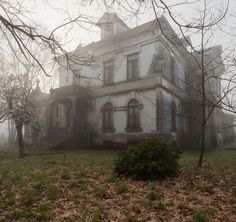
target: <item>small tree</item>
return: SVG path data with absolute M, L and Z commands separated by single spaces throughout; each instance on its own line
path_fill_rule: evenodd
M 18 140 L 19 153 L 20 157 L 25 157 L 25 151 L 23 135 L 23 129 L 24 125 L 30 125 L 35 128 L 39 128 L 39 123 L 35 109 L 34 105 L 30 99 L 30 94 L 32 90 L 32 84 L 29 78 L 29 74 L 27 71 L 23 74 L 15 73 L 8 74 L 1 73 L 0 76 L 1 80 L 0 85 L 0 120 L 3 122 L 8 119 L 11 119 L 14 123 L 16 128 Z

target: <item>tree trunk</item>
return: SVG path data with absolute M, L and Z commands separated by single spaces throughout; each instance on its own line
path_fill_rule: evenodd
M 200 154 L 198 162 L 198 167 L 201 167 L 203 162 L 203 158 L 205 149 L 205 129 L 206 131 L 205 123 L 203 123 L 202 126 L 202 130 L 201 135 L 202 133 L 201 138 L 201 147 Z
M 22 128 L 23 130 L 23 125 L 21 124 L 16 126 L 17 134 L 18 142 L 19 152 L 19 156 L 20 158 L 24 158 L 25 156 L 25 150 L 23 137 Z
M 202 121 L 201 138 L 201 148 L 198 163 L 198 167 L 201 167 L 202 165 L 205 148 L 205 142 L 206 124 L 206 120 L 207 122 L 206 115 L 206 92 L 205 85 L 206 81 L 205 77 L 206 75 L 205 70 L 204 53 L 204 29 L 202 26 L 201 35 L 201 76 L 202 98 Z M 205 21 L 204 19 L 203 22 Z M 204 18 L 205 20 L 205 17 Z

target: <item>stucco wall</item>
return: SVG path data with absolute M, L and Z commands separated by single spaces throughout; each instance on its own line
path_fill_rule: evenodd
M 155 109 L 156 109 L 155 105 L 156 91 L 154 90 L 150 90 L 143 92 L 134 92 L 118 95 L 114 95 L 103 97 L 98 98 L 94 100 L 94 109 L 90 116 L 90 121 L 92 125 L 94 125 L 96 132 L 102 133 L 102 108 L 107 102 L 111 102 L 118 110 L 114 110 L 114 127 L 117 133 L 125 133 L 125 129 L 127 126 L 127 114 L 126 107 L 128 103 L 132 98 L 136 98 L 144 106 L 140 111 L 141 126 L 143 130 L 142 132 L 149 132 L 156 129 L 156 124 L 155 120 L 156 118 Z
M 153 61 L 154 55 L 159 55 L 162 50 L 163 55 L 162 59 L 164 60 L 165 67 L 163 71 L 163 75 L 167 80 L 171 81 L 170 64 L 170 60 L 171 56 L 175 58 L 176 62 L 175 66 L 176 80 L 176 85 L 180 88 L 184 90 L 185 76 L 184 70 L 184 66 L 182 60 L 176 50 L 173 49 L 168 46 L 164 46 L 161 40 L 156 37 L 152 36 L 147 41 L 147 37 L 143 38 L 139 37 L 126 40 L 122 42 L 118 43 L 114 42 L 114 44 L 105 46 L 103 48 L 91 49 L 91 55 L 89 55 L 95 59 L 89 66 L 78 66 L 77 64 L 75 69 L 79 71 L 80 77 L 81 75 L 80 81 L 77 81 L 78 84 L 88 87 L 101 87 L 103 84 L 103 63 L 107 61 L 113 60 L 114 62 L 113 82 L 118 83 L 123 81 L 127 81 L 127 55 L 134 53 L 139 53 L 139 77 L 142 78 L 150 74 L 154 74 L 153 69 L 150 73 L 150 68 Z M 64 69 L 60 68 L 59 72 L 60 80 L 59 78 L 60 87 L 71 84 L 73 77 L 72 73 Z
M 135 92 L 133 91 L 129 93 L 108 96 L 97 98 L 93 100 L 94 110 L 90 113 L 89 117 L 89 121 L 92 129 L 96 136 L 96 142 L 101 143 L 105 140 L 110 140 L 114 141 L 114 138 L 121 135 L 133 135 L 154 134 L 158 134 L 156 122 L 157 114 L 156 116 L 157 108 L 156 103 L 157 99 L 157 95 L 160 93 L 160 89 L 152 89 L 148 90 Z M 126 132 L 127 122 L 127 106 L 129 101 L 134 98 L 136 99 L 144 106 L 140 110 L 140 125 L 143 131 L 137 132 Z M 103 106 L 108 102 L 111 102 L 114 107 L 114 111 L 113 115 L 114 125 L 115 132 L 109 133 L 104 133 L 102 129 L 102 123 L 103 119 L 102 110 Z M 176 97 L 174 97 L 169 93 L 164 90 L 161 90 L 163 97 L 163 103 L 167 104 L 174 98 L 177 108 L 177 112 L 179 112 L 181 100 Z M 181 124 L 182 119 L 176 116 L 176 122 L 178 132 L 183 130 L 182 123 Z M 163 129 L 162 133 L 170 134 L 171 130 L 171 119 L 170 121 Z M 123 140 L 121 138 L 119 142 L 126 143 L 125 139 L 128 137 L 124 137 Z M 167 109 L 165 113 L 166 115 Z
M 105 45 L 100 42 L 100 47 L 94 43 L 97 47 L 89 46 L 86 50 L 96 60 L 89 66 L 84 66 L 76 67 L 82 77 L 89 77 L 80 79 L 79 84 L 86 87 L 95 88 L 101 87 L 105 90 L 115 84 L 116 87 L 123 83 L 127 81 L 127 55 L 134 53 L 138 53 L 139 65 L 139 77 L 142 79 L 156 75 L 162 76 L 171 82 L 170 63 L 171 57 L 174 57 L 176 62 L 175 67 L 175 71 L 176 77 L 175 82 L 176 86 L 184 91 L 185 75 L 183 61 L 177 50 L 169 45 L 164 43 L 158 31 L 147 33 L 130 38 L 125 39 L 119 42 L 114 38 L 114 43 Z M 132 89 L 117 93 L 108 94 L 104 96 L 92 94 L 93 100 L 94 110 L 90 112 L 89 117 L 90 126 L 94 134 L 97 142 L 101 143 L 105 140 L 109 140 L 123 142 L 127 141 L 127 136 L 131 135 L 156 134 L 161 133 L 157 129 L 157 108 L 156 104 L 157 100 L 157 96 L 160 92 L 161 85 L 144 89 Z M 143 105 L 140 111 L 140 125 L 142 129 L 140 132 L 127 132 L 127 106 L 130 99 L 135 98 Z M 111 102 L 114 107 L 114 126 L 115 132 L 111 133 L 105 133 L 102 129 L 102 109 L 106 102 Z M 113 83 L 108 87 L 103 87 L 103 62 L 114 60 L 114 70 Z M 166 90 L 163 82 L 161 80 L 163 97 L 163 103 L 169 105 L 174 97 L 178 113 L 181 106 L 181 101 L 177 96 L 173 97 L 173 89 L 170 87 Z M 165 124 L 162 133 L 170 134 L 171 130 L 171 115 L 170 110 L 165 110 L 165 117 L 170 118 Z M 160 59 L 164 64 L 164 71 L 158 72 L 153 68 Z M 61 70 L 60 77 L 60 86 L 68 85 L 69 81 L 65 82 L 66 78 L 63 75 L 63 70 Z M 176 117 L 177 123 L 177 130 L 183 130 L 182 118 Z M 156 59 L 159 54 L 163 54 L 161 58 Z M 81 57 L 84 51 L 81 48 Z M 72 77 L 68 79 L 71 81 Z

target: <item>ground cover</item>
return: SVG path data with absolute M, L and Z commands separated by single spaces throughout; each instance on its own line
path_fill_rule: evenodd
M 0 221 L 91 221 L 95 222 L 100 221 L 209 221 L 236 221 L 236 150 L 223 150 L 208 153 L 203 168 L 199 170 L 195 167 L 197 159 L 197 154 L 192 152 L 184 153 L 180 161 L 182 167 L 180 175 L 176 178 L 159 181 L 136 181 L 124 178 L 117 178 L 112 172 L 112 163 L 117 156 L 117 152 L 107 151 L 94 151 L 90 150 L 67 153 L 28 156 L 24 159 L 18 159 L 17 155 L 12 154 L 0 153 Z

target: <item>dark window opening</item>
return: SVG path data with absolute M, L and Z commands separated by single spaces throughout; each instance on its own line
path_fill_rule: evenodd
M 171 132 L 176 132 L 177 131 L 176 124 L 176 114 L 177 116 L 176 109 L 176 105 L 174 101 L 172 101 L 171 106 Z
M 137 79 L 139 74 L 139 70 L 138 57 L 138 53 L 133 53 L 135 54 L 128 55 L 127 58 L 127 78 L 128 80 Z
M 128 114 L 127 127 L 129 129 L 136 129 L 140 128 L 140 108 L 139 103 L 136 99 L 132 99 L 128 104 L 128 111 L 127 109 Z
M 162 114 L 162 93 L 160 92 L 161 93 L 157 96 L 156 107 L 156 123 L 157 131 L 162 131 L 162 125 L 163 121 L 162 119 L 163 115 Z
M 175 69 L 176 62 L 174 58 L 175 57 L 171 57 L 171 65 L 170 63 L 171 69 L 170 67 L 171 75 L 171 81 L 174 85 L 175 83 L 175 78 L 176 74 Z
M 104 65 L 104 84 L 109 84 L 113 83 L 113 77 L 114 65 L 114 61 L 107 61 L 109 62 L 105 62 Z
M 109 130 L 113 129 L 113 105 L 110 103 L 106 103 L 103 108 L 103 129 L 105 130 Z

